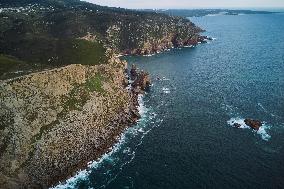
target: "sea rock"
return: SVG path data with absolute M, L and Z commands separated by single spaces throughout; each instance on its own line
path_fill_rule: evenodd
M 136 65 L 133 64 L 130 71 L 130 76 L 131 80 L 135 80 L 136 79 L 138 75 Z
M 259 129 L 262 125 L 261 121 L 257 120 L 249 119 L 245 119 L 244 121 L 246 125 L 250 126 L 251 128 L 255 130 L 259 130 Z
M 143 71 L 140 71 L 137 75 L 136 80 L 132 83 L 132 87 L 136 89 L 140 89 L 144 91 L 148 91 L 150 88 L 151 83 L 150 78 L 148 73 Z
M 241 126 L 242 125 L 238 123 L 234 123 L 233 126 L 237 128 L 240 128 Z

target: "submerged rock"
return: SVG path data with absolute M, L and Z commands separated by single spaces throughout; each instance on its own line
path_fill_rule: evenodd
M 139 90 L 139 89 L 143 91 L 148 91 L 150 88 L 151 83 L 150 78 L 148 73 L 143 71 L 140 71 L 137 75 L 136 80 L 132 83 L 132 87 Z
M 259 129 L 262 125 L 261 121 L 257 120 L 249 119 L 245 119 L 244 121 L 246 125 L 247 125 L 253 129 L 255 130 L 259 130 Z
M 237 128 L 240 128 L 241 126 L 242 125 L 238 123 L 234 123 L 233 126 Z

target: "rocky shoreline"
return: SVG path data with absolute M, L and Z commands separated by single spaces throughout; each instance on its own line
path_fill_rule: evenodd
M 78 170 L 86 168 L 89 162 L 99 158 L 108 151 L 117 141 L 120 135 L 130 126 L 136 123 L 140 117 L 138 109 L 138 96 L 151 84 L 147 73 L 136 70 L 136 75 L 131 84 L 125 74 L 126 62 L 113 57 L 107 65 L 92 66 L 74 65 L 32 74 L 0 82 L 1 94 L 1 105 L 0 116 L 5 128 L 1 128 L 6 133 L 4 143 L 2 142 L 0 147 L 3 159 L 0 159 L 2 172 L 0 182 L 0 188 L 19 188 L 23 186 L 29 188 L 47 188 L 55 185 L 69 177 L 74 175 Z
M 213 40 L 213 38 L 208 36 L 195 35 L 195 36 L 179 40 L 177 34 L 176 34 L 172 36 L 161 40 L 156 43 L 145 43 L 143 47 L 129 50 L 124 50 L 121 55 L 122 56 L 135 55 L 141 56 L 139 55 L 150 55 L 166 51 L 173 48 L 192 47 L 196 46 L 201 43 L 206 43 Z
M 4 122 L 6 137 L 2 143 L 0 149 L 3 154 L 0 160 L 2 170 L 5 175 L 0 175 L 0 188 L 18 188 L 22 186 L 30 188 L 48 188 L 57 184 L 76 174 L 78 170 L 85 169 L 90 161 L 98 159 L 104 154 L 110 151 L 111 147 L 116 143 L 123 132 L 138 121 L 140 117 L 138 109 L 138 95 L 144 93 L 149 90 L 151 84 L 149 74 L 143 71 L 139 71 L 133 64 L 129 71 L 126 63 L 113 55 L 108 64 L 92 66 L 80 65 L 72 65 L 27 75 L 12 79 L 1 81 L 1 107 L 5 107 L 0 110 L 1 121 Z M 173 37 L 168 45 L 161 43 L 157 49 L 154 44 L 141 51 L 136 49 L 130 52 L 134 55 L 145 55 L 159 52 L 171 48 L 189 46 L 195 46 L 201 43 L 205 43 L 213 38 L 199 35 L 195 38 L 191 38 L 183 41 L 175 41 Z M 13 136 L 13 141 L 8 138 Z M 19 133 L 13 133 L 16 129 Z
M 149 74 L 139 70 L 133 65 L 129 71 L 127 67 L 127 62 L 121 60 L 112 54 L 108 64 L 91 66 L 87 65 L 71 65 L 2 81 L 0 87 L 3 92 L 0 96 L 1 104 L 0 116 L 4 126 L 0 148 L 2 155 L 0 160 L 2 172 L 0 176 L 0 188 L 19 188 L 23 186 L 30 188 L 48 188 L 75 175 L 78 170 L 85 169 L 90 161 L 96 160 L 109 151 L 112 146 L 117 142 L 120 135 L 129 127 L 137 122 L 140 117 L 138 109 L 138 96 L 148 90 L 151 84 Z M 159 45 L 163 50 L 174 47 L 195 46 L 213 39 L 209 37 L 196 35 L 198 37 L 180 41 L 172 39 L 168 46 L 163 43 Z M 153 45 L 149 45 L 150 51 L 144 49 L 142 53 L 135 50 L 131 51 L 136 55 L 141 55 L 151 53 L 158 53 L 161 49 Z
M 106 133 L 102 133 L 104 134 L 103 138 L 107 138 L 100 148 L 94 150 L 84 154 L 88 157 L 85 161 L 83 161 L 78 165 L 74 167 L 75 168 L 70 167 L 70 172 L 51 179 L 51 182 L 46 186 L 55 186 L 61 181 L 63 181 L 75 175 L 78 170 L 86 169 L 89 162 L 100 159 L 102 155 L 107 153 L 111 151 L 114 144 L 116 144 L 120 138 L 121 134 L 128 128 L 133 125 L 137 123 L 137 121 L 142 117 L 139 113 L 138 107 L 140 106 L 138 102 L 138 96 L 143 94 L 149 90 L 151 83 L 150 78 L 148 73 L 143 71 L 139 71 L 133 64 L 130 73 L 126 67 L 125 72 L 125 83 L 123 83 L 124 87 L 129 89 L 127 89 L 129 96 L 129 111 L 122 111 L 118 112 L 111 122 L 106 126 L 112 128 Z M 128 80 L 131 79 L 131 82 Z

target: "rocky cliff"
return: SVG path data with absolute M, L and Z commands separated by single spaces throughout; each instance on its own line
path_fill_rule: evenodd
M 204 41 L 199 34 L 202 30 L 186 18 L 169 16 L 165 14 L 124 9 L 120 8 L 109 8 L 75 0 L 2 0 L 0 3 L 0 64 L 2 68 L 0 70 L 0 79 L 11 78 L 18 74 L 25 74 L 31 70 L 39 70 L 46 69 L 73 64 L 99 64 L 107 61 L 104 55 L 106 49 L 111 49 L 113 54 L 136 54 L 140 55 L 149 54 L 162 51 L 169 48 L 190 45 L 195 45 L 199 42 Z
M 22 186 L 40 188 L 45 188 L 70 175 L 80 167 L 86 166 L 88 162 L 97 158 L 109 148 L 115 141 L 121 132 L 128 126 L 136 121 L 138 117 L 136 94 L 123 88 L 123 84 L 125 81 L 124 68 L 126 63 L 116 59 L 112 59 L 109 64 L 96 66 L 72 65 L 43 72 L 35 73 L 25 76 L 1 82 L 0 87 L 0 103 L 1 107 L 0 112 L 0 166 L 1 171 L 0 178 L 0 188 L 19 188 Z

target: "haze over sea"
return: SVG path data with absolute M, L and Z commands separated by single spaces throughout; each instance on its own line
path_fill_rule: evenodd
M 126 131 L 122 138 L 110 154 L 106 155 L 98 162 L 93 163 L 89 171 L 84 171 L 56 188 L 71 188 L 144 189 L 229 188 L 271 189 L 284 188 L 284 31 L 284 14 L 272 14 L 262 15 L 253 15 L 225 16 L 224 15 L 189 18 L 197 25 L 207 30 L 205 34 L 217 39 L 193 48 L 176 49 L 149 57 L 126 57 L 130 65 L 134 63 L 151 74 L 153 85 L 150 92 L 140 99 L 142 118 L 138 124 Z M 259 119 L 265 123 L 261 130 L 257 132 L 245 127 L 238 129 L 231 126 L 235 122 L 242 123 L 245 118 Z

